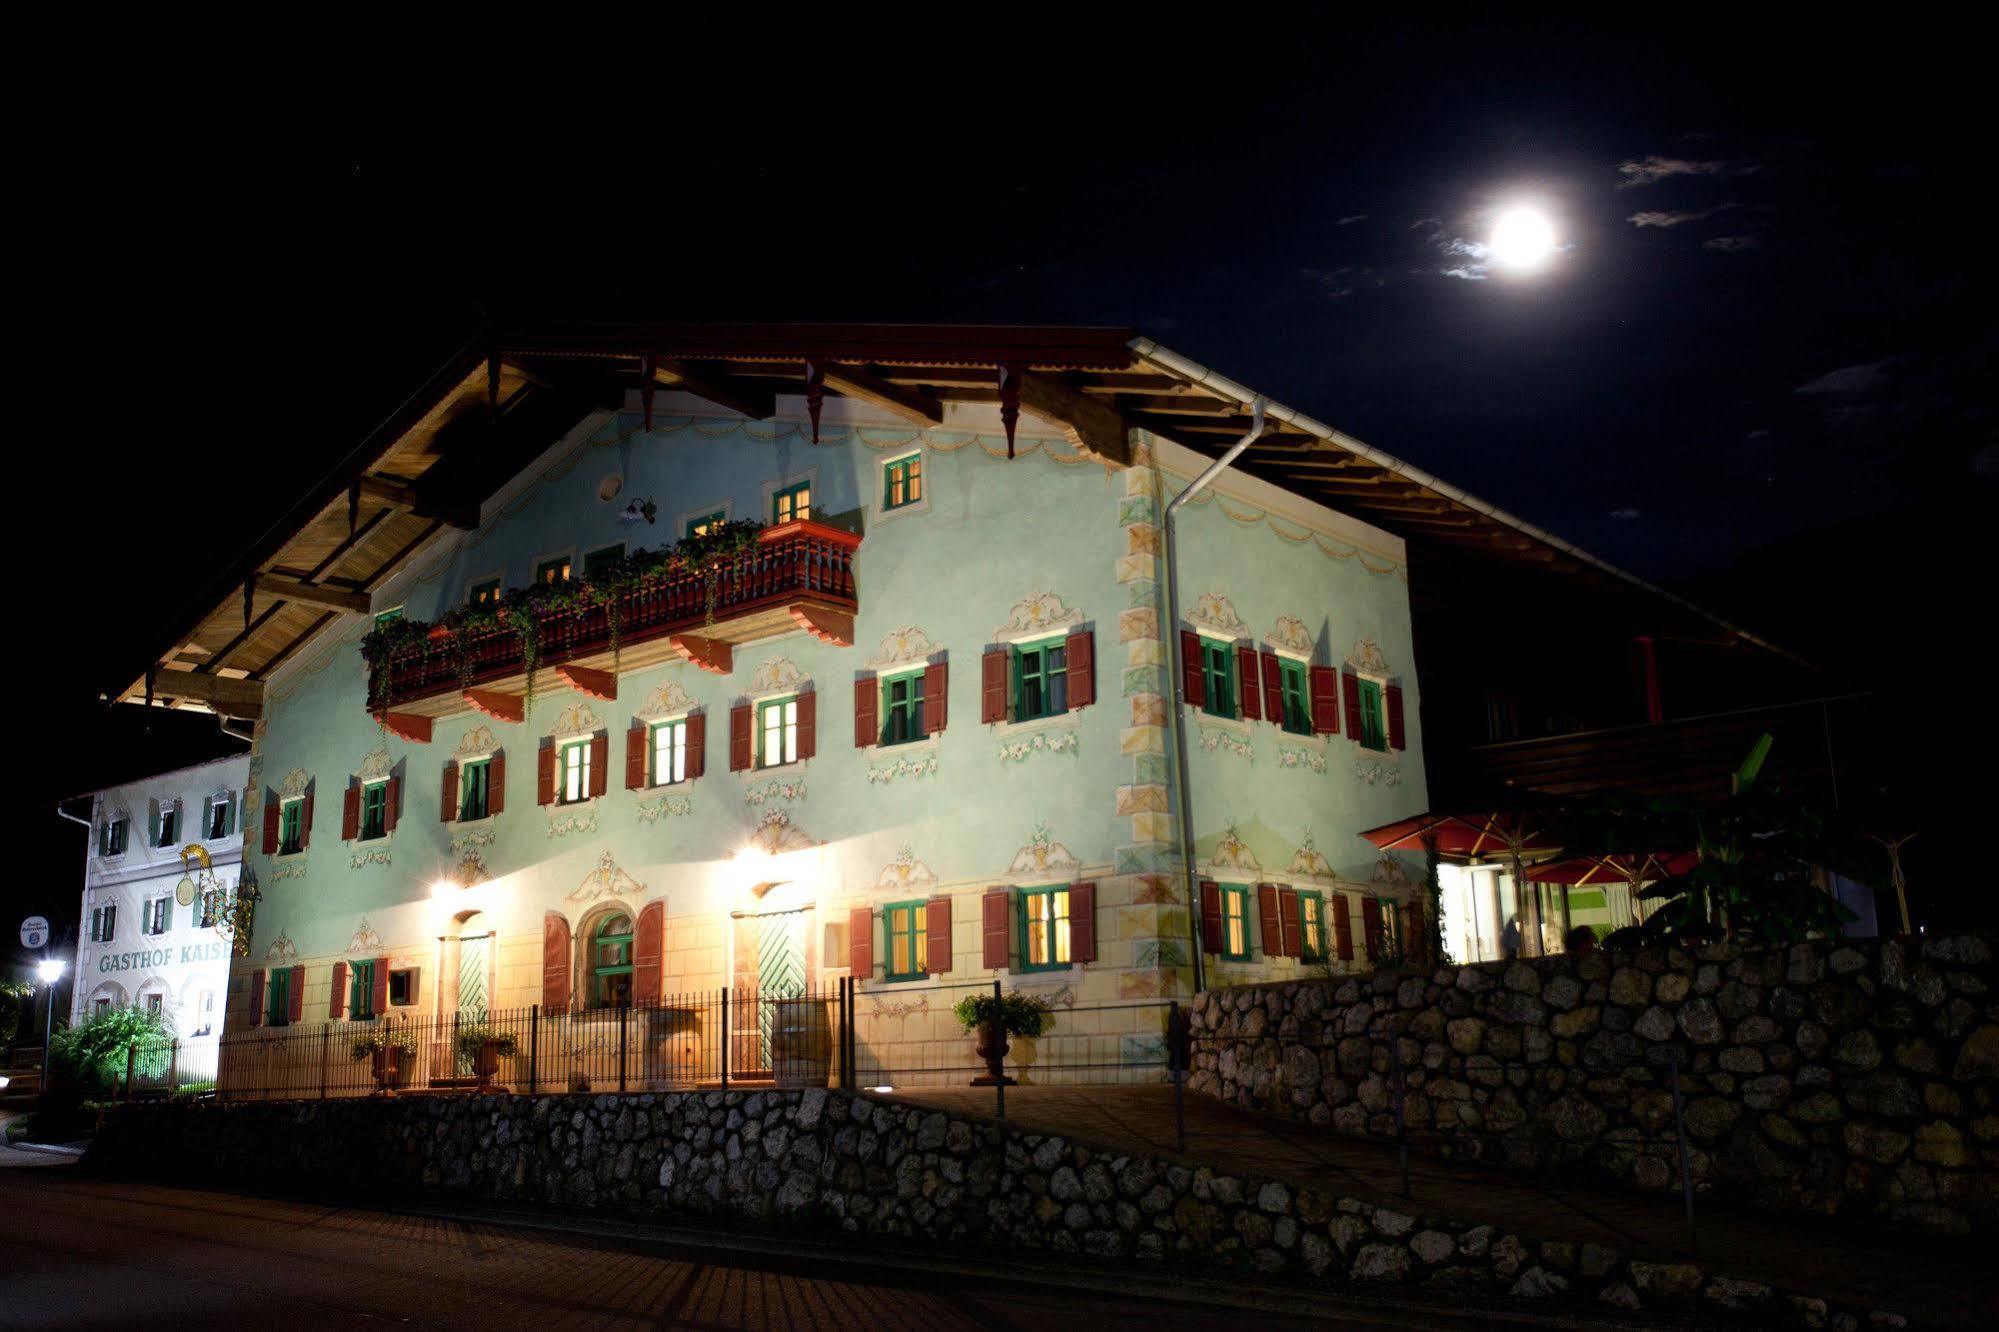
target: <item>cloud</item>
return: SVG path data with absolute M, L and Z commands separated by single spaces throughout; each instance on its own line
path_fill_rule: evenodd
M 1633 506 L 1625 506 L 1610 511 L 1608 515 L 1612 519 L 1626 522 L 1638 520 L 1641 516 L 1641 510 Z
M 1877 361 L 1841 367 L 1793 389 L 1794 395 L 1808 397 L 1858 398 L 1876 395 L 1888 386 L 1890 379 L 1888 371 L 1893 362 L 1893 357 Z
M 1367 220 L 1368 214 L 1357 214 L 1341 217 L 1334 223 L 1338 227 L 1344 227 Z
M 1437 271 L 1446 277 L 1481 282 L 1488 277 L 1490 249 L 1482 243 L 1440 233 L 1433 237 L 1433 241 L 1447 258 L 1447 266 Z
M 1639 228 L 1669 228 L 1692 222 L 1701 221 L 1737 206 L 1732 202 L 1726 202 L 1706 209 L 1674 211 L 1658 210 L 1641 211 L 1628 216 L 1627 221 Z
M 1621 177 L 1618 188 L 1624 189 L 1648 186 L 1677 177 L 1712 177 L 1746 175 L 1758 170 L 1755 164 L 1736 164 L 1721 160 L 1701 160 L 1660 156 L 1655 154 L 1622 162 L 1616 167 Z
M 1703 248 L 1721 253 L 1734 254 L 1762 248 L 1762 241 L 1757 237 L 1749 235 L 1728 235 L 1709 239 L 1703 242 Z

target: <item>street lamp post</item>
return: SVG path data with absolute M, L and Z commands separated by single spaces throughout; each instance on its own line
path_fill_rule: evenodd
M 38 965 L 38 974 L 46 987 L 45 1012 L 45 1035 L 40 1087 L 44 1094 L 49 1086 L 50 1053 L 55 987 L 66 967 L 61 959 L 45 958 Z

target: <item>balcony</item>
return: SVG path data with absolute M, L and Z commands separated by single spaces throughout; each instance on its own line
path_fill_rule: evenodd
M 611 607 L 549 608 L 541 614 L 536 691 L 569 685 L 604 698 L 616 697 L 616 675 L 680 659 L 721 675 L 733 669 L 733 646 L 801 628 L 829 642 L 851 645 L 853 616 L 858 606 L 853 564 L 861 536 L 806 520 L 765 529 L 754 547 L 710 566 L 669 575 L 620 595 L 618 650 L 613 660 Z M 496 626 L 459 633 L 440 627 L 426 641 L 408 644 L 390 656 L 371 685 L 369 708 L 392 729 L 410 739 L 428 739 L 429 720 L 476 708 L 504 720 L 521 720 L 514 713 L 527 686 L 522 637 L 510 627 Z

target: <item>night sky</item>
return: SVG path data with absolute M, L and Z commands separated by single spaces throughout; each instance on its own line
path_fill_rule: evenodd
M 1648 577 L 1690 589 L 1747 624 L 1810 651 L 1950 675 L 1967 596 L 1992 570 L 1982 539 L 1998 474 L 1994 247 L 1984 234 L 1990 105 L 1968 41 L 1872 27 L 1853 38 L 1659 14 L 1625 33 L 1542 27 L 1367 28 L 1333 15 L 1233 28 L 1153 12 L 1103 28 L 989 11 L 956 37 L 913 19 L 888 42 L 827 32 L 786 55 L 782 31 L 633 33 L 565 59 L 522 38 L 438 57 L 353 57 L 338 79 L 273 86 L 135 51 L 110 54 L 95 85 L 104 121 L 16 143 L 16 200 L 38 278 L 28 335 L 37 434 L 15 446 L 40 515 L 16 515 L 16 543 L 45 514 L 56 576 L 28 588 L 37 653 L 10 653 L 39 763 L 24 831 L 32 857 L 8 899 L 74 914 L 83 832 L 40 812 L 57 796 L 225 751 L 208 719 L 104 717 L 94 693 L 123 685 L 191 612 L 188 593 L 486 316 L 1123 323 Z M 1563 248 L 1541 276 L 1491 272 L 1479 253 L 1495 207 L 1523 200 L 1546 209 Z

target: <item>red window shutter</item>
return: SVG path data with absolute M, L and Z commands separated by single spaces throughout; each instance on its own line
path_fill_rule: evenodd
M 1216 881 L 1204 879 L 1200 882 L 1200 902 L 1202 933 L 1204 951 L 1211 954 L 1221 954 L 1223 942 L 1223 925 L 1220 887 Z
M 444 764 L 441 789 L 440 818 L 441 822 L 449 823 L 456 821 L 459 810 L 459 766 L 455 760 Z
M 1342 672 L 1342 689 L 1347 721 L 1347 733 L 1349 738 L 1357 743 L 1363 739 L 1363 728 L 1361 722 L 1359 679 L 1355 673 L 1349 670 Z
M 273 855 L 278 851 L 280 804 L 275 793 L 267 788 L 264 794 L 262 851 L 266 856 Z
M 1245 644 L 1238 644 L 1236 648 L 1239 704 L 1241 715 L 1245 720 L 1258 721 L 1263 720 L 1262 696 L 1257 687 L 1259 669 L 1257 652 L 1253 647 Z M 1276 718 L 1281 721 L 1281 711 Z
M 388 1008 L 390 958 L 385 956 L 374 959 L 371 993 L 371 1010 L 375 1016 L 379 1017 L 385 1014 Z
M 1004 646 L 988 646 L 981 660 L 982 724 L 1005 723 L 1008 719 L 1008 700 L 1007 693 L 1009 652 Z
M 947 974 L 952 970 L 952 904 L 949 896 L 937 896 L 927 900 L 925 916 L 926 959 L 925 968 L 930 975 Z
M 386 785 L 384 817 L 384 829 L 388 832 L 393 832 L 398 823 L 401 798 L 401 778 L 392 774 Z
M 351 841 L 357 839 L 359 826 L 359 818 L 360 788 L 351 782 L 343 794 L 342 828 L 341 835 L 343 840 Z
M 295 966 L 290 969 L 288 1001 L 288 1021 L 295 1024 L 302 1019 L 305 970 L 304 966 Z
M 799 695 L 797 711 L 798 727 L 798 755 L 800 762 L 812 758 L 816 752 L 816 692 L 808 691 Z
M 1258 883 L 1257 888 L 1257 901 L 1263 953 L 1266 957 L 1281 957 L 1287 955 L 1284 937 L 1285 933 L 1276 885 L 1269 883 Z
M 982 966 L 989 969 L 1006 969 L 1012 965 L 1012 928 L 1014 895 L 1009 888 L 992 888 L 981 897 Z
M 638 916 L 634 933 L 632 960 L 634 1002 L 643 1005 L 656 1005 L 660 1003 L 663 991 L 664 911 L 663 903 L 655 901 L 642 908 Z
M 488 814 L 493 815 L 503 812 L 506 780 L 505 751 L 501 750 L 494 753 L 489 761 L 488 774 Z
M 333 965 L 329 1015 L 330 1020 L 339 1020 L 344 1017 L 345 1002 L 348 985 L 348 965 L 343 961 L 338 961 Z
M 948 722 L 948 662 L 936 662 L 927 665 L 924 674 L 924 734 L 936 734 L 945 730 Z
M 552 738 L 544 738 L 540 743 L 537 759 L 537 804 L 545 806 L 553 803 L 555 792 L 555 770 L 557 754 Z
M 1337 955 L 1340 960 L 1352 960 L 1354 955 L 1353 934 L 1350 903 L 1347 894 L 1335 891 L 1329 901 Z
M 851 976 L 857 980 L 871 979 L 873 972 L 873 910 L 868 907 L 854 907 L 849 912 L 849 968 Z
M 1071 961 L 1078 963 L 1094 962 L 1097 957 L 1095 882 L 1087 881 L 1072 885 L 1070 889 L 1069 906 Z
M 1181 646 L 1183 681 L 1182 701 L 1197 707 L 1205 704 L 1205 684 L 1203 672 L 1202 647 L 1199 635 L 1192 631 L 1182 630 L 1181 635 Z
M 1299 913 L 1298 893 L 1294 888 L 1282 887 L 1278 893 L 1280 918 L 1283 923 L 1286 944 L 1285 955 L 1294 958 L 1302 958 L 1303 923 Z
M 1094 631 L 1089 629 L 1077 629 L 1068 634 L 1065 641 L 1065 663 L 1068 706 L 1073 710 L 1093 704 L 1096 699 L 1096 684 L 1094 660 Z
M 867 748 L 877 744 L 880 736 L 878 713 L 880 687 L 877 676 L 871 673 L 855 681 L 854 704 L 854 740 L 856 748 Z
M 739 703 L 730 709 L 730 771 L 747 771 L 752 765 L 752 715 L 749 703 Z
M 1368 959 L 1372 960 L 1380 956 L 1382 941 L 1382 918 L 1379 900 L 1371 896 L 1362 898 L 1362 912 L 1365 948 Z
M 301 827 L 301 848 L 309 847 L 314 819 L 316 795 L 316 781 L 308 783 L 304 797 Z
M 647 751 L 648 728 L 643 724 L 635 724 L 628 728 L 626 739 L 625 770 L 624 786 L 628 790 L 644 789 L 646 783 Z
M 1340 730 L 1340 712 L 1338 692 L 1338 674 L 1333 667 L 1313 666 L 1309 668 L 1310 693 L 1313 731 L 1317 734 L 1338 734 Z
M 549 912 L 545 914 L 543 970 L 541 1006 L 547 1011 L 564 1011 L 570 1006 L 571 932 L 566 918 L 558 913 Z
M 705 713 L 694 713 L 686 719 L 686 740 L 687 744 L 686 775 L 689 780 L 702 776 L 705 772 L 705 758 L 706 738 Z
M 1259 653 L 1262 687 L 1264 696 L 1265 718 L 1274 724 L 1282 726 L 1285 718 L 1280 659 L 1272 652 Z
M 589 796 L 599 797 L 605 794 L 608 784 L 608 752 L 609 744 L 607 731 L 599 731 L 590 738 L 589 759 L 590 763 L 589 784 Z
M 1392 749 L 1400 751 L 1406 749 L 1406 735 L 1402 686 L 1390 683 L 1384 687 L 1384 700 L 1389 744 Z
M 251 972 L 250 983 L 250 1026 L 260 1026 L 264 1024 L 265 993 L 266 987 L 266 972 L 261 969 Z

